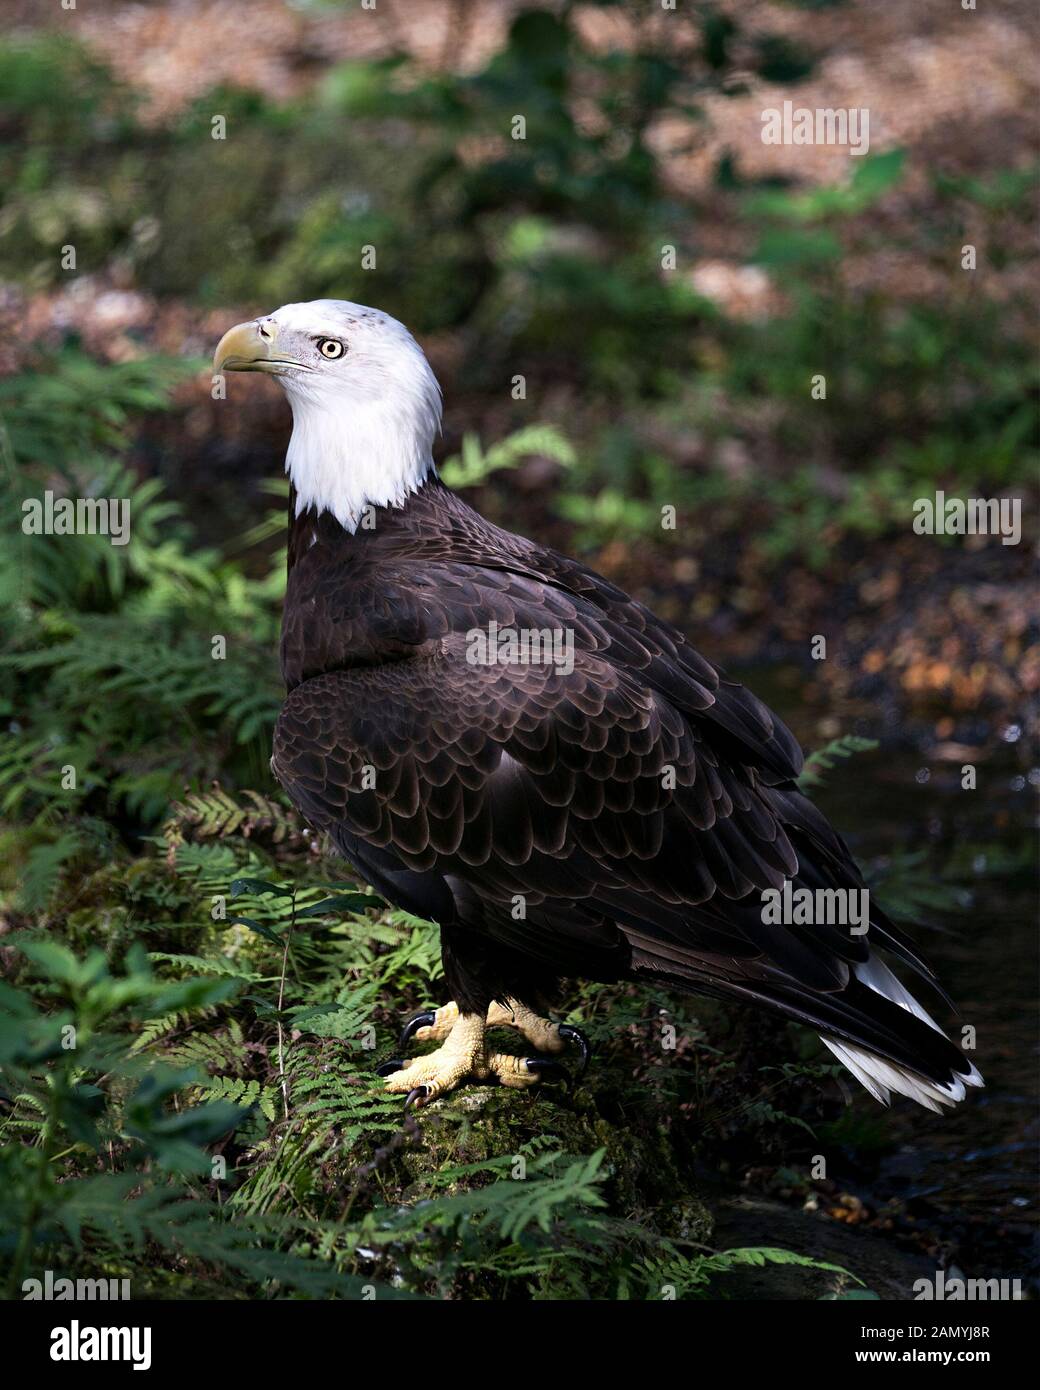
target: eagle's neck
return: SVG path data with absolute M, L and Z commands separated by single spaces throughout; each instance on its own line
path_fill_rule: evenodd
M 429 636 L 421 586 L 426 564 L 454 555 L 460 526 L 472 525 L 474 514 L 433 476 L 398 505 L 374 508 L 353 531 L 346 530 L 329 512 L 301 507 L 295 487 L 290 487 L 287 559 L 288 573 L 282 628 L 282 671 L 288 690 L 303 681 L 331 671 L 376 666 L 413 657 Z
M 399 392 L 390 397 L 334 399 L 292 394 L 293 428 L 285 464 L 296 496 L 296 515 L 312 510 L 318 515 L 327 512 L 347 531 L 354 534 L 374 507 L 399 506 L 435 474 L 431 448 L 439 425 L 439 399 L 433 391 L 418 391 L 404 400 Z

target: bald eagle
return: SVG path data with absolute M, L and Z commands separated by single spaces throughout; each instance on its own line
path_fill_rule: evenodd
M 440 387 L 421 349 L 405 327 L 383 312 L 341 300 L 292 304 L 228 331 L 216 349 L 215 372 L 260 371 L 278 377 L 292 406 L 288 564 L 280 659 L 287 692 L 274 735 L 272 769 L 298 810 L 376 890 L 397 906 L 438 924 L 450 1003 L 412 1018 L 402 1037 L 441 1042 L 434 1052 L 380 1067 L 389 1089 L 422 1106 L 469 1079 L 522 1088 L 559 1075 L 565 1050 L 588 1047 L 580 1031 L 543 1016 L 564 979 L 630 980 L 759 1005 L 811 1027 L 879 1102 L 898 1092 L 933 1110 L 960 1100 L 982 1077 L 884 962 L 881 952 L 936 982 L 904 934 L 872 903 L 858 928 L 833 908 L 867 891 L 845 843 L 796 785 L 803 753 L 783 722 L 746 688 L 729 680 L 676 630 L 589 567 L 491 524 L 440 482 L 431 455 L 442 412 Z M 517 1028 L 530 1049 L 522 1056 L 490 1051 L 485 1030 L 502 1024 Z M 818 910 L 791 910 L 795 896 Z

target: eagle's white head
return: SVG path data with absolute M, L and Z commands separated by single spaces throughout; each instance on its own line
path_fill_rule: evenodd
M 278 376 L 293 410 L 293 430 L 285 465 L 296 490 L 298 515 L 309 507 L 332 513 L 347 530 L 355 531 L 367 505 L 399 505 L 433 472 L 432 445 L 441 425 L 441 389 L 418 343 L 401 323 L 379 310 L 345 301 L 325 299 L 283 306 L 267 316 L 235 326 L 219 341 L 213 371 L 259 371 Z

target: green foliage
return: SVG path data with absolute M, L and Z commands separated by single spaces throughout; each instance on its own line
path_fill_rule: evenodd
M 24 964 L 17 984 L 0 986 L 0 1230 L 0 1264 L 10 1294 L 45 1266 L 71 1271 L 118 1270 L 132 1278 L 135 1296 L 160 1290 L 175 1270 L 187 1270 L 194 1295 L 356 1297 L 368 1286 L 385 1295 L 485 1296 L 514 1289 L 523 1296 L 705 1297 L 728 1268 L 767 1260 L 829 1268 L 789 1252 L 742 1250 L 720 1254 L 684 1249 L 684 1242 L 610 1214 L 607 1193 L 614 1170 L 601 1147 L 583 1155 L 564 1152 L 546 1132 L 511 1153 L 419 1169 L 404 1202 L 383 1200 L 379 1191 L 415 1142 L 401 1122 L 400 1101 L 352 1070 L 341 1048 L 371 1024 L 374 983 L 345 969 L 356 949 L 340 931 L 297 941 L 290 928 L 235 945 L 236 958 L 128 950 L 122 968 L 112 968 L 98 949 L 79 957 L 61 943 L 24 933 L 14 944 Z M 267 901 L 280 921 L 287 903 L 323 891 L 319 883 L 301 890 L 253 878 L 234 880 L 240 895 Z M 106 1154 L 106 1171 L 98 1173 L 94 1155 Z
M 774 440 L 811 460 L 776 476 L 754 476 L 753 485 L 777 516 L 761 547 L 774 562 L 797 554 L 822 564 L 843 534 L 876 536 L 898 524 L 906 527 L 914 499 L 944 486 L 965 492 L 1027 485 L 1035 473 L 1037 418 L 1031 391 L 1032 351 L 1026 334 L 1010 324 L 1004 304 L 980 296 L 964 272 L 957 291 L 938 302 L 910 294 L 894 300 L 877 287 L 850 290 L 841 269 L 850 259 L 868 257 L 874 242 L 874 214 L 905 174 L 906 151 L 896 150 L 862 159 L 848 184 L 806 191 L 753 191 L 745 197 L 745 216 L 759 231 L 754 259 L 782 286 L 789 308 L 760 323 L 733 326 L 719 382 L 738 412 L 763 396 L 774 403 Z M 1008 170 L 994 177 L 1005 196 L 994 200 L 987 186 L 936 177 L 931 216 L 936 224 L 957 224 L 970 216 L 976 237 L 1001 241 L 1008 215 L 1026 217 L 1031 173 Z M 930 221 L 906 248 L 929 264 L 937 261 L 936 230 Z M 827 377 L 827 403 L 814 399 L 808 387 L 818 373 Z M 965 238 L 953 237 L 940 250 L 951 261 Z
M 298 831 L 297 819 L 293 811 L 271 797 L 246 788 L 238 801 L 216 784 L 208 791 L 187 793 L 182 802 L 174 803 L 169 818 L 163 828 L 163 836 L 172 850 L 183 843 L 186 832 L 195 839 L 215 837 L 220 838 L 237 835 L 266 834 L 277 844 Z
M 879 746 L 877 740 L 851 735 L 844 735 L 830 741 L 823 749 L 813 751 L 806 759 L 802 771 L 798 779 L 798 784 L 802 791 L 817 787 L 823 782 L 825 773 L 831 771 L 842 760 L 848 759 L 860 753 L 873 751 Z
M 485 452 L 477 435 L 469 434 L 464 435 L 460 455 L 446 460 L 440 471 L 443 481 L 453 489 L 479 485 L 498 470 L 515 467 L 520 460 L 531 455 L 539 455 L 550 459 L 564 468 L 573 466 L 575 459 L 574 451 L 561 433 L 551 426 L 531 426 L 502 439 Z
M 841 1267 L 782 1249 L 773 1247 L 745 1247 L 727 1250 L 708 1256 L 702 1255 L 661 1261 L 655 1268 L 654 1277 L 660 1279 L 662 1286 L 679 1291 L 688 1296 L 705 1296 L 713 1282 L 721 1276 L 743 1268 L 760 1268 L 768 1265 L 795 1266 L 831 1272 L 844 1277 L 854 1277 Z
M 0 385 L 1 424 L 7 444 L 0 490 L 0 602 L 9 614 L 0 648 L 0 712 L 10 721 L 0 736 L 0 807 L 20 819 L 28 866 L 23 907 L 40 907 L 63 864 L 98 841 L 97 828 L 125 817 L 146 828 L 163 816 L 174 793 L 217 776 L 255 778 L 267 757 L 279 694 L 274 655 L 282 580 L 278 563 L 259 581 L 199 544 L 181 508 L 163 497 L 157 481 L 139 482 L 122 462 L 131 416 L 166 404 L 169 390 L 183 372 L 160 360 L 104 368 L 70 349 L 46 362 L 46 371 L 26 373 Z M 25 500 L 41 496 L 45 487 L 72 496 L 124 499 L 130 511 L 129 543 L 117 546 L 107 535 L 26 535 L 22 528 Z M 255 798 L 245 817 L 258 825 L 273 809 Z
M 145 1191 L 135 1196 L 115 1219 L 119 1236 L 136 1243 L 155 1232 L 149 1221 L 157 1207 L 189 1200 L 185 1188 L 168 1186 L 164 1173 L 185 1178 L 210 1169 L 202 1146 L 229 1132 L 245 1112 L 226 1101 L 174 1109 L 169 1105 L 194 1077 L 159 1064 L 145 1070 L 128 1045 L 127 1021 L 172 1011 L 193 1011 L 227 1000 L 232 982 L 198 977 L 178 983 L 154 979 L 139 945 L 128 954 L 125 974 L 111 973 L 100 950 L 79 958 L 61 943 L 30 937 L 17 943 L 39 983 L 37 992 L 5 985 L 0 992 L 0 1070 L 4 1115 L 0 1130 L 19 1132 L 23 1143 L 3 1150 L 0 1228 L 13 1234 L 2 1245 L 9 1276 L 7 1296 L 15 1296 L 40 1246 L 62 1241 L 79 1247 L 90 1225 L 107 1231 L 105 1198 L 117 1189 L 124 1199 L 153 1170 Z M 139 1175 L 117 1185 L 110 1175 L 60 1179 L 55 1160 L 59 1150 L 87 1153 L 118 1145 Z M 194 1225 L 211 1235 L 211 1245 L 220 1247 L 220 1237 L 209 1232 L 214 1216 L 200 1206 L 178 1230 L 185 1238 Z
M 889 912 L 901 921 L 920 924 L 934 921 L 937 915 L 962 911 L 970 906 L 971 896 L 964 882 L 964 876 L 949 864 L 942 873 L 937 873 L 931 857 L 926 851 L 904 851 L 895 852 L 872 866 L 869 877 L 872 891 L 876 891 Z

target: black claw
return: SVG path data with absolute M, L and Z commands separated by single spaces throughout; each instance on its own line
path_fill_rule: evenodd
M 429 1088 L 425 1085 L 419 1085 L 411 1090 L 406 1097 L 403 1109 L 407 1112 L 411 1107 L 422 1108 L 429 1093 Z
M 404 1060 L 395 1058 L 386 1061 L 375 1068 L 376 1076 L 385 1077 L 403 1069 L 406 1064 Z
M 435 1022 L 435 1010 L 427 1010 L 416 1015 L 407 1022 L 401 1032 L 399 1040 L 399 1047 L 404 1048 L 419 1028 L 433 1026 Z
M 524 1058 L 527 1071 L 541 1074 L 543 1080 L 552 1083 L 559 1082 L 568 1091 L 572 1085 L 572 1079 L 569 1071 L 563 1064 L 553 1058 L 536 1056 Z
M 577 1043 L 582 1059 L 577 1078 L 580 1081 L 586 1072 L 592 1052 L 591 1046 L 587 1037 L 583 1031 L 574 1025 L 560 1024 L 558 1028 L 559 1037 Z

